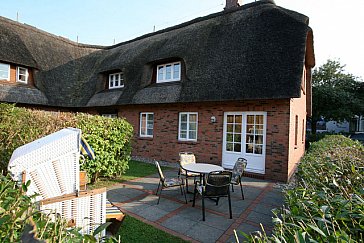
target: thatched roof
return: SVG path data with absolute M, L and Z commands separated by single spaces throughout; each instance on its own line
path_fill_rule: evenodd
M 0 60 L 21 64 L 39 69 L 35 76 L 36 86 L 47 96 L 49 105 L 68 107 L 103 106 L 130 104 L 147 104 L 183 102 L 220 101 L 235 100 L 274 99 L 299 97 L 303 65 L 314 66 L 313 48 L 308 48 L 307 43 L 312 43 L 312 36 L 307 17 L 298 13 L 279 7 L 269 1 L 258 1 L 235 9 L 214 14 L 112 46 L 105 47 L 81 45 L 49 34 L 30 27 L 0 17 L 0 30 L 7 38 L 0 37 L 0 45 L 5 47 L 0 49 Z M 158 84 L 152 83 L 153 68 L 164 60 L 180 60 L 183 66 L 181 82 Z M 123 70 L 125 87 L 119 90 L 104 90 L 102 74 L 112 70 Z M 23 50 L 11 52 L 11 48 L 19 47 Z M 307 56 L 306 48 L 309 52 Z

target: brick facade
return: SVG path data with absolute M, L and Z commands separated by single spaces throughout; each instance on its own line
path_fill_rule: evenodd
M 188 151 L 192 152 L 196 155 L 197 161 L 221 165 L 222 157 L 223 130 L 224 112 L 233 112 L 266 111 L 267 115 L 265 178 L 280 181 L 287 181 L 289 176 L 297 161 L 302 155 L 304 151 L 304 141 L 302 144 L 301 131 L 298 135 L 300 142 L 294 150 L 291 149 L 291 140 L 296 136 L 290 136 L 292 128 L 292 118 L 296 115 L 291 113 L 301 110 L 305 110 L 305 98 L 301 98 L 291 101 L 294 99 L 249 101 L 245 102 L 241 101 L 233 102 L 208 102 L 198 103 L 176 104 L 143 105 L 123 106 L 119 109 L 119 117 L 124 117 L 134 126 L 133 155 L 152 159 L 161 160 L 178 163 L 178 153 L 182 151 Z M 178 141 L 179 112 L 198 112 L 198 131 L 197 142 L 186 142 Z M 154 129 L 153 138 L 143 138 L 139 136 L 139 117 L 141 112 L 154 112 Z M 216 116 L 217 123 L 210 123 L 211 116 Z M 299 117 L 304 117 L 301 113 Z

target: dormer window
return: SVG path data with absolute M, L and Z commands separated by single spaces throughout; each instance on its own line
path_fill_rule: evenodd
M 169 82 L 174 81 L 180 81 L 181 79 L 181 62 L 175 62 L 173 63 L 169 63 L 157 66 L 157 83 Z
M 28 69 L 26 68 L 21 67 L 17 67 L 17 82 L 23 83 L 27 83 L 28 82 L 29 72 L 28 74 Z
M 10 65 L 8 64 L 0 63 L 0 80 L 5 80 L 9 81 L 10 79 Z
M 117 72 L 119 73 L 115 73 L 109 74 L 109 89 L 122 88 L 124 87 L 123 73 L 121 72 Z

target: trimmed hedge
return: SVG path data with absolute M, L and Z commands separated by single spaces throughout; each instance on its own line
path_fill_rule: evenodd
M 92 160 L 86 159 L 85 163 L 81 164 L 81 168 L 86 170 L 91 177 L 93 182 L 100 176 L 110 177 L 119 175 L 125 172 L 128 167 L 128 163 L 131 157 L 131 141 L 133 130 L 132 126 L 124 119 L 117 118 L 113 119 L 95 115 L 91 115 L 80 113 L 52 112 L 48 112 L 17 107 L 9 104 L 0 103 L 0 169 L 6 172 L 8 162 L 14 150 L 20 146 L 67 127 L 76 127 L 82 130 L 82 134 L 95 151 L 96 159 Z
M 279 242 L 362 242 L 364 239 L 364 147 L 358 142 L 353 141 L 341 135 L 326 135 L 323 139 L 311 145 L 309 150 L 303 158 L 299 165 L 296 175 L 296 184 L 294 188 L 290 189 L 285 192 L 285 200 L 286 208 L 274 211 L 277 217 L 272 220 L 275 224 L 272 237 L 263 236 L 259 237 L 252 237 L 251 241 L 264 242 L 268 241 Z

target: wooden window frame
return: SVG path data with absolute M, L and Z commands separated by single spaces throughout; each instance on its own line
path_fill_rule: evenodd
M 198 112 L 180 112 L 179 115 L 179 120 L 178 137 L 178 141 L 189 141 L 196 142 L 198 138 Z M 190 115 L 196 115 L 196 135 L 195 137 L 197 138 L 193 138 L 191 139 L 189 134 L 191 130 L 190 129 Z M 182 138 L 181 135 L 181 123 L 182 123 L 181 119 L 182 115 L 187 115 L 187 123 L 186 138 Z

